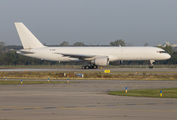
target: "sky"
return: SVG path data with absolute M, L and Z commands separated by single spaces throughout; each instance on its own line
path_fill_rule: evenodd
M 118 39 L 123 39 L 127 44 L 131 44 L 134 46 L 143 46 L 146 42 L 151 46 L 163 43 L 167 41 L 173 44 L 177 44 L 177 0 L 0 0 L 0 42 L 5 42 L 6 45 L 21 45 L 21 43 L 15 27 L 14 22 L 20 22 L 24 23 L 29 30 L 44 44 L 49 45 L 59 45 L 64 41 L 68 41 L 70 45 L 76 42 L 83 42 L 88 45 L 109 45 L 109 43 Z

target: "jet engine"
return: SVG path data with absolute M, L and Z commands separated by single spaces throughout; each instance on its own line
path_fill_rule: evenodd
M 123 63 L 123 61 L 119 60 L 115 61 L 109 62 L 109 65 L 116 65 L 114 66 L 118 65 L 122 65 Z
M 99 58 L 95 58 L 94 60 L 91 60 L 91 63 L 97 65 L 101 66 L 105 66 L 109 65 L 109 58 L 107 57 L 97 57 Z

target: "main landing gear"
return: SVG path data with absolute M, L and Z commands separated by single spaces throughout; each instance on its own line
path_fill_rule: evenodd
M 87 66 L 82 66 L 82 69 L 97 69 L 99 67 L 96 65 L 85 65 Z
M 155 62 L 155 60 L 150 60 L 150 64 L 149 68 L 152 69 L 153 69 L 153 62 Z

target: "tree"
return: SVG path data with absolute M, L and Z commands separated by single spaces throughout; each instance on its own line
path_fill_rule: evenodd
M 4 53 L 3 52 L 3 49 L 5 45 L 5 43 L 4 42 L 0 42 L 0 54 Z
M 145 42 L 144 46 L 148 46 L 150 44 L 146 43 Z
M 116 41 L 112 42 L 110 42 L 110 45 L 113 46 L 117 46 L 122 45 L 120 46 L 125 46 L 125 42 L 121 39 L 118 40 L 117 38 Z
M 126 42 L 126 46 L 133 46 L 133 43 L 131 42 L 132 43 Z
M 5 43 L 4 42 L 0 42 L 0 46 L 5 46 Z
M 74 46 L 84 46 L 86 45 L 82 42 L 77 42 L 72 45 Z
M 60 46 L 69 46 L 69 45 L 68 41 L 65 41 L 61 43 Z

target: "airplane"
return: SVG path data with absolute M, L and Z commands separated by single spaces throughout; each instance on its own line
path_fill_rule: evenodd
M 20 39 L 23 47 L 23 49 L 17 51 L 18 54 L 43 60 L 56 61 L 68 61 L 66 62 L 73 61 L 87 61 L 89 65 L 84 65 L 83 64 L 82 69 L 97 69 L 99 65 L 100 66 L 115 65 L 121 65 L 123 61 L 132 60 L 130 61 L 139 60 L 149 60 L 150 64 L 149 68 L 153 68 L 153 63 L 157 60 L 164 60 L 169 59 L 172 57 L 167 53 L 163 50 L 163 49 L 155 47 L 149 47 L 145 46 L 141 47 L 123 47 L 119 46 L 115 47 L 48 47 L 43 45 L 29 30 L 23 23 L 19 22 L 14 22 L 15 25 Z

